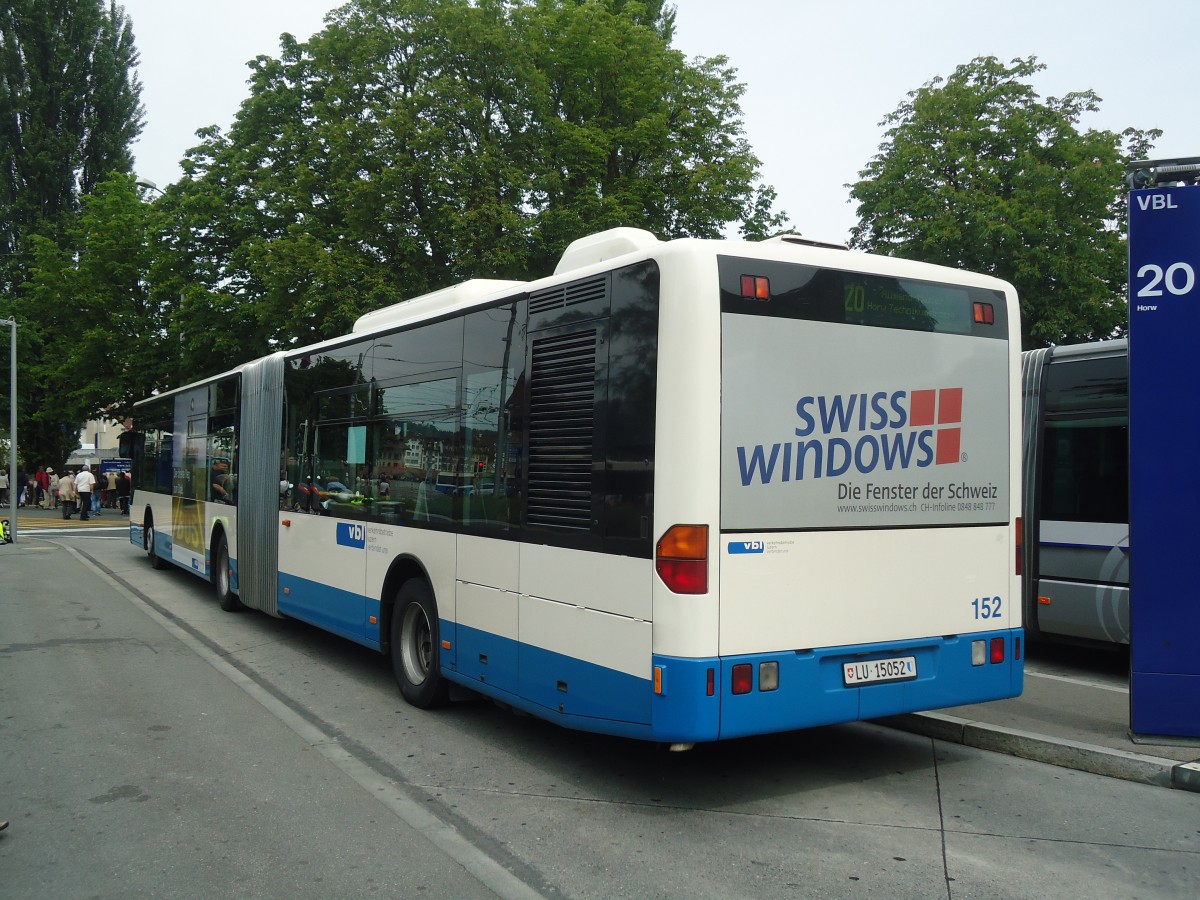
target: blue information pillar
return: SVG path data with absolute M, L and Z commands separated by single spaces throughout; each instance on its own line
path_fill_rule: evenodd
M 1131 690 L 1131 730 L 1138 735 L 1200 736 L 1200 281 L 1200 185 L 1131 190 L 1129 225 L 1130 406 Z

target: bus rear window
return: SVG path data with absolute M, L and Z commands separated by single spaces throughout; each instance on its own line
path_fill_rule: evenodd
M 1005 298 L 1001 293 L 963 286 L 778 262 L 721 256 L 719 264 L 722 307 L 724 313 L 787 318 L 905 330 L 970 335 L 1006 339 L 1008 334 Z M 976 314 L 976 308 L 988 310 L 988 317 Z M 754 291 L 746 291 L 745 284 L 754 284 Z

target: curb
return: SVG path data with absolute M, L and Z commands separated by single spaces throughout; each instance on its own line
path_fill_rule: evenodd
M 936 739 L 1094 774 L 1140 783 L 1191 791 L 1200 793 L 1200 761 L 1187 763 L 1037 734 L 937 713 L 915 713 L 874 720 L 879 724 Z

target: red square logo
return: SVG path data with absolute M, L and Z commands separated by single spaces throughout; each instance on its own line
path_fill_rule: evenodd
M 944 388 L 939 391 L 938 424 L 962 423 L 962 410 L 963 388 Z
M 960 458 L 961 428 L 944 428 L 937 431 L 935 464 L 939 465 L 959 462 Z
M 934 424 L 937 390 L 917 390 L 911 392 L 909 426 L 926 426 Z

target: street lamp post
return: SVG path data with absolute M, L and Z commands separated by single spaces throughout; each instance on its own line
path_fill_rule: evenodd
M 160 195 L 165 195 L 165 193 L 153 180 L 142 178 L 136 181 L 136 186 L 140 188 L 156 192 Z
M 9 533 L 11 540 L 15 543 L 17 536 L 17 504 L 16 499 L 19 495 L 16 491 L 17 455 L 17 322 L 14 316 L 6 320 L 0 320 L 0 325 L 9 325 L 11 334 L 10 347 L 10 420 L 9 509 L 13 511 L 10 516 Z

